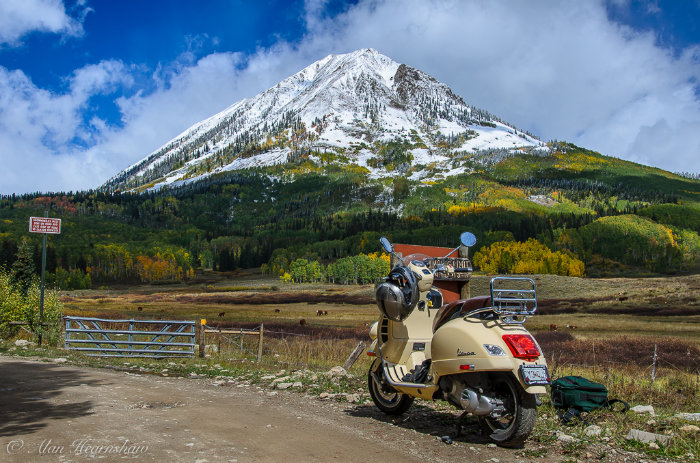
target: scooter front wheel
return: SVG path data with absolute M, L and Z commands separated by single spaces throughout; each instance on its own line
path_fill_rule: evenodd
M 492 392 L 496 398 L 502 400 L 507 411 L 500 417 L 496 418 L 486 416 L 479 418 L 480 423 L 490 439 L 499 446 L 512 448 L 521 446 L 533 430 L 536 418 L 536 400 L 534 395 L 526 393 L 511 377 L 504 375 L 499 375 L 495 380 Z
M 402 414 L 409 409 L 413 402 L 414 398 L 405 394 L 397 392 L 386 382 L 381 364 L 377 364 L 380 360 L 376 358 L 368 373 L 368 388 L 372 399 L 375 405 L 386 414 L 393 415 L 398 415 Z

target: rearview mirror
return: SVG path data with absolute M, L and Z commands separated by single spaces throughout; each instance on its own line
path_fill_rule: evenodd
M 474 234 L 470 232 L 463 232 L 460 236 L 460 240 L 463 246 L 469 247 L 473 246 L 476 242 L 476 238 Z
M 390 242 L 386 237 L 380 237 L 380 242 L 384 250 L 388 253 L 392 253 L 393 251 L 393 247 Z

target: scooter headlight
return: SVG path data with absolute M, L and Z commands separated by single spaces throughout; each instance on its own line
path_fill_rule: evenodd
M 500 347 L 496 345 L 486 344 L 483 345 L 483 346 L 489 355 L 494 356 L 505 356 L 506 354 L 504 350 Z
M 374 341 L 375 339 L 376 341 L 378 330 L 378 322 L 374 322 L 370 327 L 369 332 L 370 339 Z

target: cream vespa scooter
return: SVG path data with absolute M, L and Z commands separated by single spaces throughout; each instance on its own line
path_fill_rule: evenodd
M 432 258 L 418 253 L 402 258 L 396 255 L 389 240 L 382 236 L 381 243 L 385 250 L 400 261 L 375 289 L 375 297 L 381 313 L 380 319 L 370 327 L 371 345 L 367 354 L 377 356 L 368 373 L 369 392 L 376 406 L 385 413 L 395 415 L 405 412 L 416 398 L 447 401 L 459 409 L 477 416 L 482 427 L 493 442 L 504 447 L 520 447 L 533 429 L 536 417 L 536 394 L 546 394 L 545 385 L 550 383 L 546 362 L 536 341 L 523 326 L 524 321 L 536 312 L 536 289 L 534 281 L 528 278 L 498 277 L 491 279 L 491 295 L 452 302 L 444 305 L 441 291 L 433 285 L 436 273 L 448 274 L 455 271 L 448 259 L 459 247 L 443 258 Z M 466 232 L 461 235 L 462 246 L 474 246 L 476 239 L 473 234 Z

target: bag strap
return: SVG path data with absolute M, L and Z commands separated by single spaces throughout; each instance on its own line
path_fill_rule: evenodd
M 557 410 L 557 415 L 561 420 L 563 424 L 568 425 L 574 418 L 578 418 L 581 422 L 581 413 L 578 409 L 574 408 L 569 408 L 565 413 L 561 410 Z
M 619 403 L 623 404 L 623 409 L 620 411 L 623 413 L 627 412 L 630 408 L 630 405 L 626 402 L 622 400 L 618 399 L 609 399 L 607 404 L 607 408 L 608 407 L 612 408 L 612 404 Z

